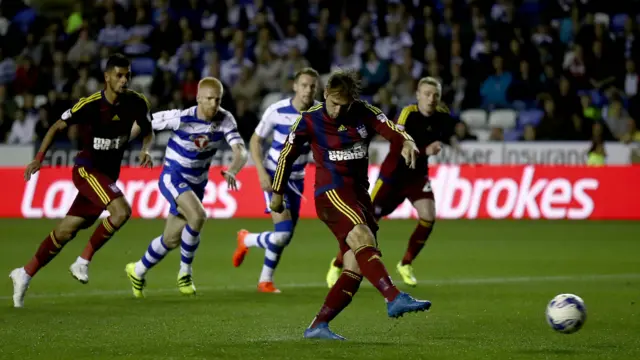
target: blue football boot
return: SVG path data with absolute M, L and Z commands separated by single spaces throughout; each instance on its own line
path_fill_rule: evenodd
M 408 294 L 402 292 L 392 301 L 387 303 L 388 316 L 392 318 L 397 318 L 402 316 L 406 313 L 422 311 L 426 311 L 430 309 L 431 305 L 430 301 L 423 300 L 419 300 L 415 299 Z
M 338 340 L 346 340 L 345 338 L 332 332 L 329 328 L 328 323 L 320 323 L 314 327 L 310 327 L 305 330 L 304 334 L 304 338 L 311 339 L 315 339 Z

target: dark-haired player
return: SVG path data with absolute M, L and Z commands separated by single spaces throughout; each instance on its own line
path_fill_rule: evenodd
M 58 120 L 48 131 L 34 160 L 27 167 L 24 175 L 26 182 L 40 169 L 42 160 L 57 132 L 64 130 L 70 125 L 77 124 L 79 128 L 81 150 L 77 155 L 72 173 L 73 182 L 79 192 L 67 214 L 49 234 L 40 245 L 34 256 L 26 266 L 14 269 L 10 274 L 14 288 L 13 299 L 15 307 L 22 307 L 26 291 L 33 276 L 59 253 L 63 246 L 75 237 L 79 230 L 87 228 L 93 224 L 105 209 L 111 214 L 98 225 L 81 255 L 70 267 L 71 275 L 82 283 L 88 283 L 88 265 L 96 251 L 101 248 L 130 217 L 131 209 L 116 183 L 119 175 L 123 153 L 128 144 L 131 131 L 134 123 L 138 124 L 144 137 L 142 150 L 139 159 L 142 166 L 149 168 L 152 164 L 148 149 L 153 140 L 153 133 L 151 129 L 150 106 L 144 95 L 128 90 L 127 85 L 131 76 L 130 61 L 124 56 L 117 54 L 109 57 L 104 73 L 105 89 L 81 99 Z
M 379 133 L 394 145 L 402 148 L 401 155 L 409 166 L 414 167 L 418 151 L 412 138 L 404 132 L 399 130 L 380 110 L 358 99 L 359 83 L 354 73 L 341 71 L 331 74 L 324 91 L 325 102 L 311 108 L 300 115 L 287 138 L 278 162 L 273 181 L 273 194 L 270 206 L 273 212 L 284 211 L 283 196 L 293 164 L 303 149 L 304 143 L 309 143 L 317 166 L 315 185 L 315 202 L 317 215 L 331 230 L 337 239 L 344 258 L 344 271 L 329 292 L 321 309 L 311 324 L 304 332 L 305 338 L 318 338 L 340 340 L 345 339 L 329 330 L 328 324 L 348 305 L 359 288 L 363 276 L 372 283 L 385 298 L 389 317 L 398 317 L 408 312 L 429 310 L 431 302 L 417 300 L 405 293 L 401 293 L 392 282 L 380 258 L 381 254 L 377 247 L 376 234 L 378 228 L 368 190 L 368 146 L 375 133 Z
M 456 122 L 451 117 L 447 108 L 440 105 L 441 85 L 435 78 L 427 77 L 419 81 L 416 93 L 417 103 L 404 108 L 397 120 L 397 127 L 406 131 L 415 141 L 420 153 L 417 159 L 415 168 L 407 167 L 399 158 L 401 147 L 392 143 L 389 153 L 381 165 L 379 177 L 375 185 L 371 196 L 375 212 L 375 216 L 378 220 L 394 211 L 405 199 L 409 199 L 418 213 L 418 224 L 410 238 L 407 250 L 403 258 L 396 266 L 397 271 L 407 285 L 413 286 L 417 284 L 412 265 L 413 260 L 417 257 L 432 232 L 436 218 L 435 201 L 428 175 L 428 157 L 439 153 L 444 142 L 456 146 L 453 138 Z M 332 262 L 327 277 L 327 283 L 330 288 L 338 279 L 342 270 L 342 257 L 340 253 Z

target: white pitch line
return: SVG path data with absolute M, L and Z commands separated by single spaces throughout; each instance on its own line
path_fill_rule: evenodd
M 548 276 L 512 277 L 470 278 L 464 278 L 436 279 L 419 281 L 419 284 L 432 286 L 443 285 L 459 285 L 506 284 L 520 283 L 543 282 L 580 281 L 598 281 L 611 280 L 640 279 L 640 273 L 627 273 L 625 274 L 602 274 L 580 275 Z M 57 293 L 39 293 L 31 294 L 27 293 L 27 298 L 51 299 L 72 297 L 91 297 L 95 296 L 102 297 L 131 295 L 131 289 L 121 290 L 94 290 L 83 292 Z M 198 287 L 198 290 L 205 291 L 241 291 L 254 290 L 256 285 L 245 285 L 235 286 L 202 287 Z M 280 288 L 326 288 L 326 283 L 322 282 L 315 282 L 313 283 L 292 283 L 279 285 Z M 170 288 L 148 289 L 144 292 L 152 294 L 177 292 L 176 287 Z M 10 300 L 13 296 L 0 296 L 0 300 Z M 123 286 L 127 285 L 123 278 Z

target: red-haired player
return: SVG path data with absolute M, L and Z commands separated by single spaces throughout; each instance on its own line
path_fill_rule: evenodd
M 389 153 L 381 165 L 379 177 L 375 185 L 371 196 L 377 220 L 390 214 L 408 198 L 418 213 L 418 224 L 411 236 L 404 257 L 396 266 L 397 271 L 407 285 L 413 286 L 417 284 L 412 265 L 413 260 L 417 257 L 432 232 L 436 217 L 435 202 L 428 175 L 428 157 L 439 153 L 444 142 L 457 147 L 453 134 L 456 121 L 452 119 L 447 108 L 440 105 L 441 85 L 435 78 L 425 77 L 419 81 L 416 93 L 417 103 L 404 108 L 397 120 L 397 127 L 406 131 L 415 141 L 420 152 L 414 169 L 409 167 L 399 160 L 401 149 L 397 144 L 392 144 Z M 327 283 L 330 288 L 337 280 L 342 270 L 343 264 L 342 253 L 332 260 L 327 276 Z
M 328 325 L 351 301 L 359 287 L 364 275 L 386 299 L 388 316 L 395 318 L 409 312 L 428 310 L 432 304 L 428 301 L 417 300 L 397 289 L 381 261 L 376 239 L 377 223 L 368 190 L 368 146 L 375 133 L 379 133 L 394 145 L 402 148 L 399 156 L 403 157 L 408 166 L 414 167 L 418 150 L 412 138 L 399 129 L 378 109 L 358 99 L 359 84 L 355 73 L 340 71 L 332 74 L 328 80 L 324 93 L 325 102 L 304 111 L 293 126 L 280 155 L 273 182 L 273 194 L 270 206 L 273 212 L 284 211 L 283 194 L 294 162 L 302 150 L 305 143 L 309 143 L 317 166 L 315 185 L 315 200 L 317 216 L 332 230 L 339 243 L 340 250 L 344 257 L 344 270 L 326 297 L 324 304 L 311 324 L 304 332 L 305 338 L 318 338 L 340 340 L 344 338 L 332 332 Z

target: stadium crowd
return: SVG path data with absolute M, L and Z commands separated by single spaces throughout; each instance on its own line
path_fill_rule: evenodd
M 640 114 L 638 63 L 640 48 L 637 26 L 639 1 L 607 2 L 583 0 L 373 0 L 351 1 L 315 0 L 145 0 L 52 1 L 62 7 L 46 9 L 48 1 L 1 1 L 0 7 L 0 142 L 27 144 L 39 140 L 70 104 L 102 88 L 102 69 L 109 54 L 119 51 L 133 59 L 132 88 L 146 93 L 156 110 L 194 105 L 198 78 L 211 75 L 221 79 L 226 90 L 222 106 L 235 113 L 242 136 L 248 141 L 265 107 L 291 93 L 293 73 L 309 65 L 324 75 L 337 68 L 358 69 L 362 77 L 364 98 L 381 108 L 391 118 L 413 100 L 417 80 L 429 74 L 443 83 L 443 100 L 454 115 L 463 119 L 456 130 L 460 140 L 478 139 L 491 141 L 588 140 L 640 141 L 637 125 Z M 464 114 L 470 109 L 482 109 L 489 115 L 494 109 L 513 109 L 512 122 L 468 121 Z M 77 136 L 72 129 L 61 140 L 72 140 Z

